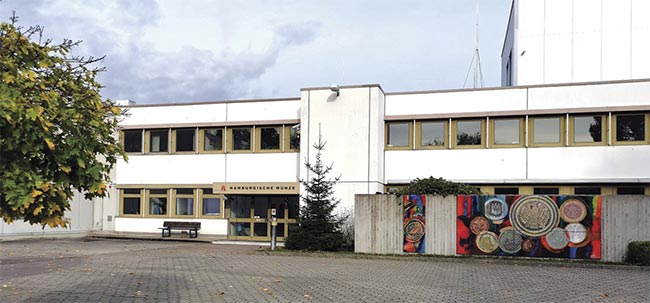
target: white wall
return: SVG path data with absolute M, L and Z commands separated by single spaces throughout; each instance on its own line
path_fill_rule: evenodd
M 217 235 L 227 235 L 227 227 L 228 219 L 181 219 L 159 218 L 129 218 L 119 217 L 115 219 L 116 221 L 116 232 L 128 232 L 151 233 L 162 233 L 158 228 L 163 226 L 164 221 L 180 221 L 201 222 L 201 228 L 198 234 Z
M 520 85 L 650 78 L 650 59 L 647 55 L 650 50 L 650 20 L 647 16 L 650 11 L 650 2 L 643 0 L 556 0 L 522 1 L 517 0 L 515 4 L 515 27 L 510 29 L 507 38 L 514 29 L 515 45 L 513 53 L 517 54 L 515 78 L 515 84 Z

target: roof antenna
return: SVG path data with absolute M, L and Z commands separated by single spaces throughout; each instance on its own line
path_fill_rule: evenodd
M 477 88 L 484 87 L 484 83 L 481 66 L 480 60 L 479 47 L 479 0 L 476 0 L 476 17 L 474 41 L 475 45 L 474 52 L 463 86 L 464 89 L 466 87 L 468 78 L 471 71 L 473 70 L 473 88 Z

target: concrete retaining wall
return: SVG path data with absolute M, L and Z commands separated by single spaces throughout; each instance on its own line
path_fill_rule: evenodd
M 364 253 L 389 254 L 403 254 L 403 196 L 385 195 L 357 195 L 355 201 L 355 252 Z M 622 262 L 628 242 L 638 240 L 650 241 L 650 196 L 603 196 L 602 213 L 602 261 Z M 456 255 L 456 197 L 426 196 L 426 225 L 425 248 L 426 254 L 447 255 Z

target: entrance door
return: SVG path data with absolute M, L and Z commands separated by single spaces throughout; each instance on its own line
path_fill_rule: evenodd
M 228 233 L 228 238 L 234 240 L 245 240 L 270 241 L 271 237 L 272 219 L 272 213 L 275 209 L 276 224 L 276 232 L 278 241 L 283 241 L 288 232 L 289 224 L 295 223 L 298 215 L 298 195 L 228 195 L 226 202 L 226 214 L 229 220 Z

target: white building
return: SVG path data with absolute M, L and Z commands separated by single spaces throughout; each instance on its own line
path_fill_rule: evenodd
M 489 194 L 650 194 L 650 79 L 629 79 L 650 76 L 649 68 L 636 69 L 649 61 L 635 55 L 638 47 L 647 47 L 648 36 L 638 35 L 637 22 L 626 28 L 630 34 L 627 49 L 627 67 L 616 66 L 619 46 L 602 30 L 594 43 L 602 50 L 593 58 L 580 54 L 583 43 L 574 44 L 583 31 L 584 14 L 598 6 L 598 18 L 605 27 L 625 14 L 610 15 L 614 1 L 514 1 L 504 48 L 505 83 L 520 86 L 496 88 L 407 92 L 385 92 L 378 84 L 342 86 L 338 94 L 328 87 L 302 88 L 298 98 L 145 105 L 125 104 L 130 114 L 121 125 L 121 138 L 129 155 L 128 162 L 121 160 L 117 163 L 110 199 L 95 204 L 92 223 L 79 230 L 158 233 L 164 221 L 193 221 L 202 223 L 201 234 L 226 235 L 232 239 L 266 239 L 270 236 L 271 216 L 275 210 L 281 238 L 297 217 L 300 189 L 298 181 L 309 177 L 304 167 L 305 159 L 314 160 L 313 144 L 321 133 L 327 144 L 323 157 L 326 164 L 334 163 L 332 177 L 341 176 L 335 190 L 343 208 L 352 208 L 355 194 L 373 194 L 406 184 L 415 178 L 438 177 L 471 184 Z M 564 20 L 568 4 L 573 27 L 568 30 L 546 20 Z M 635 5 L 632 21 L 642 1 L 622 1 L 621 11 Z M 6 235 L 17 234 L 15 227 L 2 224 Z M 556 37 L 570 35 L 569 43 Z M 529 19 L 539 18 L 539 14 L 545 16 L 540 23 Z M 574 83 L 593 79 L 600 82 Z

